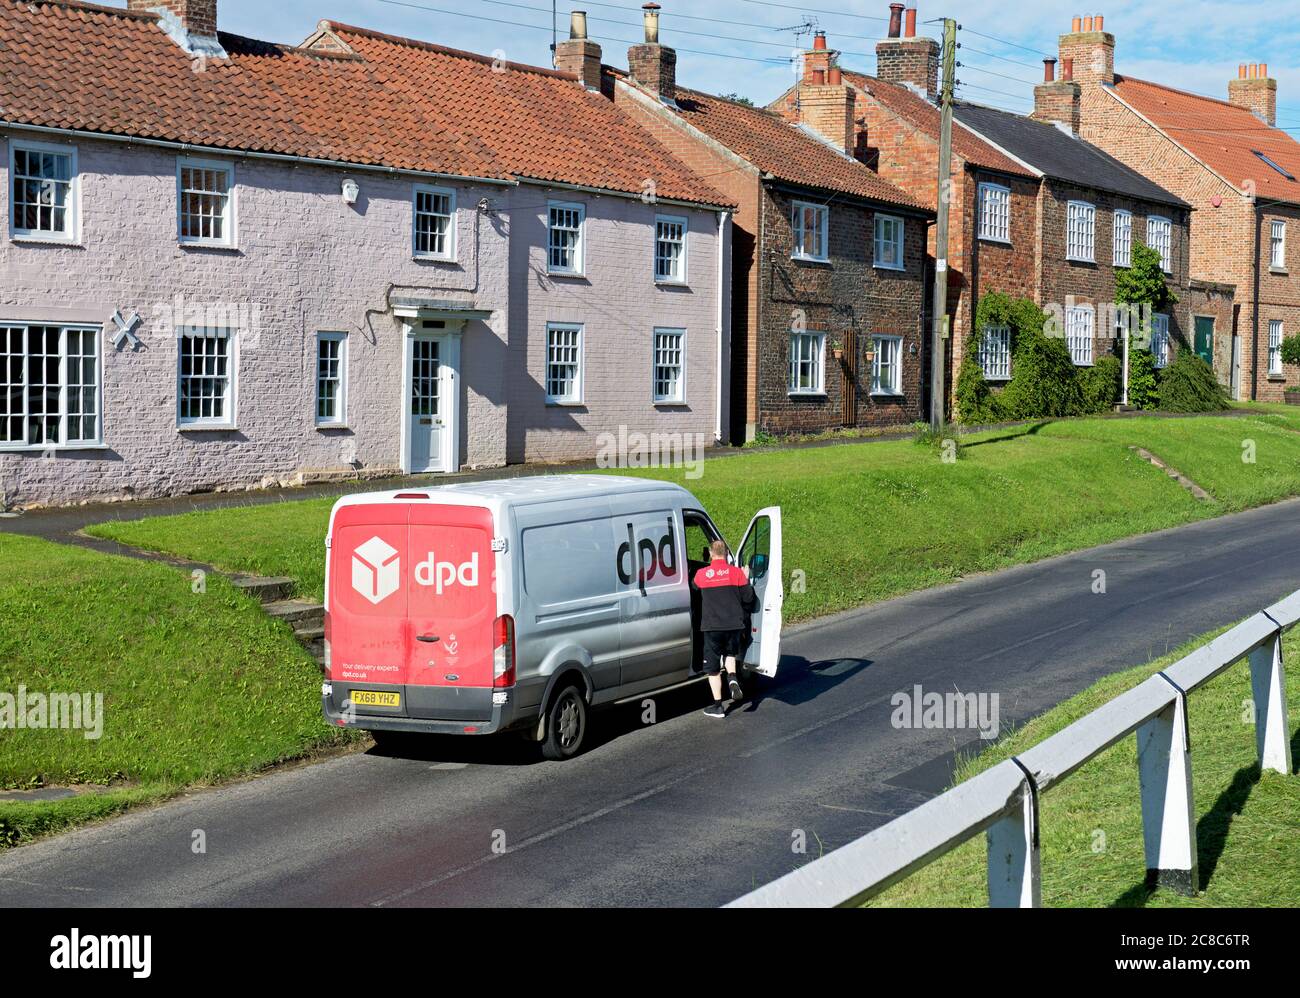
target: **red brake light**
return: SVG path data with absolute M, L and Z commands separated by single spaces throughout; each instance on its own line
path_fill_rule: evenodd
M 512 615 L 501 615 L 494 621 L 493 688 L 513 687 L 516 680 L 515 653 L 515 627 Z

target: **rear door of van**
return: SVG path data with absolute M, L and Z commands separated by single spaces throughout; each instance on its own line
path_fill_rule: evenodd
M 492 718 L 494 627 L 497 615 L 492 511 L 480 506 L 467 506 L 414 503 L 409 507 L 409 548 L 411 564 L 406 576 L 408 588 L 407 607 L 410 629 L 406 677 L 409 717 L 480 722 Z
M 408 507 L 405 503 L 380 502 L 339 506 L 334 516 L 330 538 L 326 626 L 334 710 L 344 712 L 407 717 L 406 680 L 410 655 L 410 626 L 408 618 Z

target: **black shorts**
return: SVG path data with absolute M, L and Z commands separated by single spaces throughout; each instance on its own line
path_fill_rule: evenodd
M 704 671 L 710 675 L 717 675 L 722 671 L 722 657 L 734 657 L 740 654 L 747 633 L 745 629 L 726 631 L 703 631 L 703 661 Z

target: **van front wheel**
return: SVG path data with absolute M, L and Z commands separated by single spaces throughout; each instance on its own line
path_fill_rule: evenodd
M 547 712 L 545 737 L 542 743 L 542 753 L 545 758 L 558 761 L 571 758 L 580 751 L 586 733 L 588 716 L 587 705 L 580 687 L 569 685 L 560 690 L 553 698 Z

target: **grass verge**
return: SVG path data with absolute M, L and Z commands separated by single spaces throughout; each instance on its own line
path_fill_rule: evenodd
M 21 728 L 0 730 L 0 789 L 28 789 L 45 786 L 104 785 L 107 791 L 51 801 L 0 802 L 0 846 L 11 845 L 76 823 L 114 814 L 132 805 L 160 800 L 182 789 L 244 775 L 339 744 L 351 736 L 325 726 L 320 716 L 318 667 L 285 625 L 271 620 L 251 601 L 218 577 L 208 577 L 205 592 L 193 593 L 190 577 L 164 565 L 108 555 L 27 537 L 0 534 L 0 690 L 15 696 L 20 685 L 33 693 L 102 694 L 102 734 L 88 739 L 84 730 Z
M 1040 801 L 1042 900 L 1047 907 L 1300 907 L 1300 777 L 1259 772 L 1254 731 L 1246 706 L 1251 700 L 1248 666 L 1241 662 L 1189 697 L 1200 889 L 1195 897 L 1184 897 L 1166 890 L 1148 891 L 1144 885 L 1145 865 L 1135 740 L 1131 736 L 1099 755 L 1059 785 L 1048 790 Z M 985 836 L 979 835 L 869 902 L 872 907 L 971 907 L 987 905 Z M 1032 746 L 1145 679 L 1215 635 L 1210 635 L 1156 662 L 1110 676 L 1035 719 L 958 769 L 953 782 L 961 782 Z M 1293 669 L 1287 683 L 1294 759 L 1300 760 L 1300 679 Z M 1284 659 L 1292 662 L 1300 651 L 1300 630 L 1284 639 Z
M 661 469 L 631 473 L 681 482 L 702 501 L 726 536 L 736 544 L 755 510 L 771 504 L 784 507 L 785 568 L 804 573 L 804 591 L 787 585 L 786 617 L 793 622 L 990 571 L 1300 494 L 1300 434 L 1264 410 L 1239 417 L 1085 419 L 1036 424 L 966 437 L 959 461 L 943 463 L 938 450 L 901 441 L 758 453 L 709 460 L 700 479 L 688 481 L 681 470 Z M 293 577 L 303 595 L 323 597 L 323 544 L 332 498 L 250 506 L 96 525 L 89 533 L 231 570 Z M 1202 503 L 1128 449 L 1133 441 L 1145 446 L 1207 489 L 1216 501 Z M 1254 441 L 1255 464 L 1242 462 L 1244 438 Z

